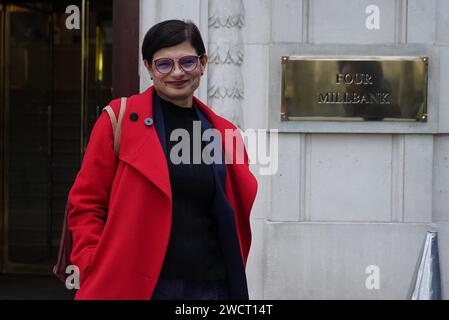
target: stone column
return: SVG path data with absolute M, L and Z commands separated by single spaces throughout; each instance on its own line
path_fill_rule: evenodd
M 237 126 L 241 128 L 243 120 L 241 106 L 241 101 L 244 96 L 244 87 L 243 80 L 240 68 L 244 58 L 241 29 L 244 24 L 244 8 L 241 0 L 232 0 L 228 1 L 214 0 L 209 1 L 209 15 L 208 19 L 209 33 L 209 52 L 208 95 L 208 103 L 214 110 L 218 114 L 229 120 Z

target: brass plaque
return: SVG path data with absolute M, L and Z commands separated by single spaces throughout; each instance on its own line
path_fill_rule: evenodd
M 427 97 L 428 57 L 343 57 L 318 57 L 284 56 L 282 60 L 282 83 L 281 120 L 321 120 L 356 121 L 427 121 Z

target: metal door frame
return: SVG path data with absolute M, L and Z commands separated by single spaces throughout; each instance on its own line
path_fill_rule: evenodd
M 5 74 L 5 62 L 6 58 L 5 49 L 5 41 L 4 37 L 6 32 L 5 25 L 6 6 L 0 3 L 0 76 L 0 272 L 5 268 L 3 267 L 4 261 L 4 250 L 5 246 L 4 227 L 5 206 L 4 199 L 4 188 L 5 184 L 4 173 L 4 145 L 6 129 L 5 130 L 4 111 L 4 106 L 6 105 L 5 88 L 6 88 L 4 80 Z

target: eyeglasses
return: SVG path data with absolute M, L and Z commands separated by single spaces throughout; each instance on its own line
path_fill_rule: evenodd
M 186 72 L 191 72 L 197 68 L 199 60 L 202 56 L 188 55 L 190 56 L 184 56 L 178 59 L 178 64 L 181 69 Z M 168 58 L 161 58 L 153 61 L 157 71 L 163 74 L 167 74 L 171 72 L 174 68 L 175 60 Z

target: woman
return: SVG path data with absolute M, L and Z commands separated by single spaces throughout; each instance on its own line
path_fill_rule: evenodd
M 239 150 L 242 140 L 234 125 L 217 115 L 193 95 L 199 84 L 207 63 L 207 56 L 199 30 L 193 23 L 170 19 L 153 26 L 144 37 L 142 52 L 145 65 L 155 84 L 143 93 L 129 97 L 121 128 L 121 140 L 118 158 L 114 151 L 113 133 L 110 119 L 106 111 L 101 114 L 92 131 L 82 165 L 69 195 L 68 222 L 73 238 L 71 260 L 80 270 L 80 288 L 76 295 L 76 299 L 248 299 L 245 269 L 251 238 L 249 215 L 256 195 L 257 183 L 249 168 L 247 155 L 243 148 L 243 162 L 228 163 Z M 198 160 L 198 144 L 202 155 L 207 144 L 195 132 L 195 123 L 200 125 L 201 133 L 212 128 L 220 133 L 222 157 L 227 162 Z M 172 134 L 177 129 L 188 133 L 188 150 L 179 151 L 179 141 L 174 141 Z M 117 118 L 120 110 L 120 100 L 109 103 Z M 225 141 L 225 130 L 233 130 L 233 141 Z

